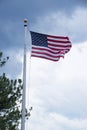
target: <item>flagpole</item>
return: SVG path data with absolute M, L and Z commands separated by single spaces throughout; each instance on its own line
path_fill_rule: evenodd
M 25 33 L 25 37 L 24 41 L 25 39 L 24 46 L 24 55 L 23 68 L 23 87 L 22 100 L 22 113 L 21 126 L 21 130 L 25 130 L 25 112 L 26 106 L 25 108 L 26 102 L 26 51 L 27 37 L 27 21 L 28 23 L 27 19 L 24 19 L 24 29 Z

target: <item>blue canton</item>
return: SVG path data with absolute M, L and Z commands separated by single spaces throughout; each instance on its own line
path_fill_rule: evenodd
M 43 34 L 41 34 L 34 32 L 31 31 L 30 34 L 31 32 L 32 40 L 32 45 L 39 46 L 48 47 L 47 39 L 47 35 Z

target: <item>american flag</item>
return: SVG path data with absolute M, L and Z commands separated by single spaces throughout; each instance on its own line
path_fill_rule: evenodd
M 32 47 L 31 56 L 36 57 L 43 58 L 54 61 L 58 61 L 62 56 L 64 58 L 65 53 L 66 53 L 70 50 L 71 46 L 72 46 L 70 41 L 68 37 L 60 36 L 55 36 L 44 34 L 39 33 L 30 31 L 32 42 Z

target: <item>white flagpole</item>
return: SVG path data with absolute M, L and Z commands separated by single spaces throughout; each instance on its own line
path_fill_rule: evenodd
M 24 19 L 24 24 L 25 36 L 24 49 L 24 57 L 23 66 L 24 64 L 23 69 L 23 87 L 22 100 L 22 113 L 21 126 L 21 130 L 25 130 L 25 110 L 26 106 L 25 108 L 26 100 L 26 51 L 27 37 L 27 21 L 28 23 L 27 19 Z

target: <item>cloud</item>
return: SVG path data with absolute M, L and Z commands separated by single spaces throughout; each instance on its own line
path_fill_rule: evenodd
M 18 78 L 22 78 L 21 74 L 23 67 L 23 52 L 20 48 L 20 50 L 18 49 L 14 50 L 16 49 L 11 50 L 13 49 L 6 50 L 5 48 L 3 55 L 3 58 L 7 57 L 8 55 L 9 59 L 3 67 L 1 68 L 0 73 L 0 74 L 5 73 L 6 73 L 7 76 L 9 76 L 9 78 L 13 79 L 11 78 L 15 79 Z
M 87 128 L 87 124 L 86 123 L 87 119 L 75 119 L 77 118 L 73 119 L 70 119 L 61 115 L 56 113 L 52 113 L 51 115 L 57 124 L 59 124 L 59 126 L 62 126 L 63 130 L 71 129 L 78 130 L 82 129 L 86 130 Z
M 54 130 L 52 129 L 59 130 L 57 129 L 64 130 L 74 130 L 72 129 L 76 130 L 80 130 L 82 129 L 86 130 L 87 128 L 87 119 L 80 119 L 74 118 L 76 119 L 71 119 L 67 117 L 57 113 L 45 113 L 45 114 L 38 111 L 36 112 L 38 113 L 34 113 L 35 115 L 33 123 L 32 122 L 32 116 L 29 123 L 29 124 L 25 125 L 27 126 L 29 125 L 29 127 L 26 127 L 31 129 L 34 130 L 35 127 L 36 129 L 37 130 L 43 129 L 41 130 L 47 129 Z M 39 114 L 40 112 L 40 116 Z
M 86 81 L 87 74 L 85 70 L 86 70 L 87 63 L 86 58 L 87 54 L 86 50 L 87 46 L 87 42 L 83 42 L 85 43 L 77 44 L 73 44 L 73 46 L 71 50 L 68 54 L 66 54 L 64 59 L 60 59 L 60 61 L 55 63 L 50 61 L 36 58 L 31 58 L 30 80 L 28 80 L 29 84 L 27 86 L 27 91 L 29 88 L 29 94 L 27 97 L 29 105 L 29 106 L 33 106 L 33 110 L 29 121 L 30 122 L 30 126 L 29 127 L 33 130 L 34 128 L 39 129 L 53 129 L 58 130 L 56 129 L 65 130 L 70 130 L 68 129 L 75 130 L 80 130 L 82 129 L 86 130 L 87 129 L 87 125 L 86 120 L 87 122 L 86 114 L 87 116 L 87 111 L 86 107 L 87 105 L 86 101 L 87 97 L 87 79 Z
M 33 22 L 35 21 L 33 20 L 36 20 L 38 16 L 48 15 L 50 13 L 59 11 L 63 11 L 70 15 L 77 7 L 84 7 L 82 8 L 86 7 L 87 3 L 86 0 L 75 0 L 71 1 L 67 0 L 63 1 L 65 0 L 57 1 L 59 0 L 37 0 L 36 4 L 34 0 L 30 1 L 26 0 L 26 2 L 23 0 L 19 1 L 21 0 L 17 1 L 18 0 L 13 1 L 9 0 L 10 1 L 1 1 L 0 8 L 1 15 L 1 19 L 8 21 L 7 20 L 13 21 L 11 20 L 17 20 L 15 21 L 22 19 L 26 17 Z
M 73 14 L 69 16 L 63 12 L 62 11 L 60 12 L 61 11 L 50 13 L 48 16 L 47 14 L 44 18 L 43 16 L 38 18 L 36 24 L 33 25 L 32 23 L 31 29 L 32 29 L 39 32 L 48 33 L 58 35 L 68 35 L 74 44 L 75 42 L 77 43 L 82 42 L 87 40 L 86 36 L 87 32 L 87 27 L 86 25 L 87 17 L 86 13 L 87 15 L 87 9 L 79 8 L 77 8 L 73 13 Z

